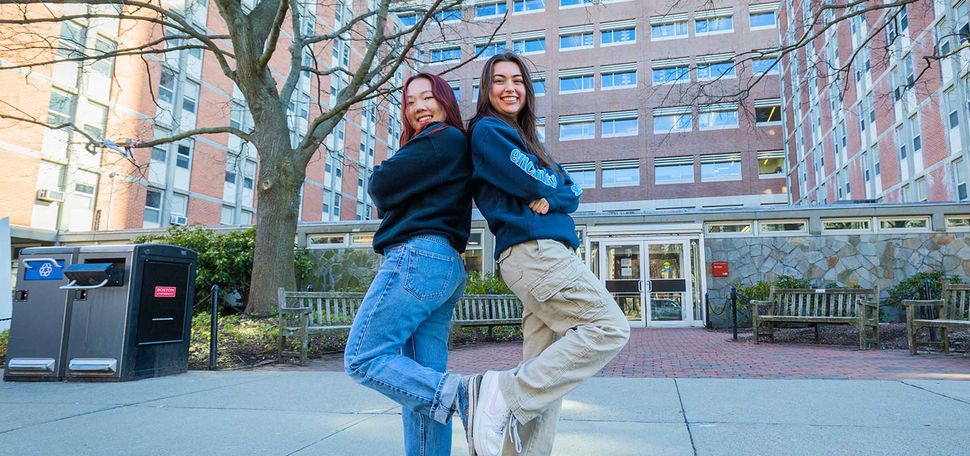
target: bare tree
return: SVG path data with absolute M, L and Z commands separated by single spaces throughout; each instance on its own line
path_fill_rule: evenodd
M 249 129 L 228 121 L 185 128 L 163 136 L 115 137 L 94 137 L 70 123 L 49 124 L 9 103 L 0 103 L 0 119 L 37 124 L 56 129 L 71 129 L 81 133 L 89 148 L 106 146 L 130 157 L 130 149 L 143 149 L 202 136 L 230 134 L 253 145 L 260 159 L 256 190 L 257 208 L 255 257 L 247 312 L 267 312 L 274 304 L 276 287 L 294 288 L 293 246 L 299 214 L 299 196 L 309 162 L 324 147 L 325 140 L 347 113 L 365 101 L 385 97 L 399 89 L 399 70 L 415 65 L 419 49 L 438 36 L 430 31 L 444 22 L 462 4 L 462 0 L 359 0 L 355 15 L 341 18 L 334 27 L 312 26 L 315 13 L 342 7 L 338 0 L 214 0 L 219 22 L 203 28 L 192 22 L 184 0 L 89 0 L 70 2 L 71 8 L 39 0 L 6 1 L 0 15 L 0 70 L 25 73 L 65 62 L 75 62 L 84 67 L 109 58 L 136 58 L 142 61 L 150 79 L 149 60 L 164 59 L 167 54 L 189 49 L 203 52 L 216 61 L 223 76 L 234 83 L 244 97 L 253 124 Z M 90 49 L 82 43 L 71 43 L 51 32 L 67 21 L 117 20 L 126 38 L 114 49 Z M 339 90 L 328 99 L 313 98 L 305 134 L 292 136 L 292 112 L 288 112 L 302 78 L 312 78 L 322 90 L 324 78 L 340 78 Z M 320 59 L 336 43 L 354 42 L 361 55 L 348 65 L 329 65 L 330 58 Z M 394 19 L 395 15 L 410 17 L 406 24 Z M 194 3 L 206 9 L 208 1 Z

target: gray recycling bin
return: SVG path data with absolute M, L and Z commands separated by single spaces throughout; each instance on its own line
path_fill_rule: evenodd
M 5 380 L 37 379 L 39 375 L 30 375 L 23 369 L 15 369 L 19 365 L 29 366 L 36 373 L 42 363 L 36 359 L 55 359 L 50 378 L 57 378 L 57 372 L 68 381 L 124 381 L 179 373 L 187 371 L 197 254 L 193 251 L 175 246 L 152 244 L 143 245 L 87 246 L 77 248 L 73 259 L 59 270 L 63 275 L 58 288 L 67 292 L 65 323 L 61 330 L 62 343 L 59 357 L 34 356 L 19 358 L 20 349 L 14 346 L 13 327 L 21 326 L 25 328 L 16 340 L 18 346 L 35 346 L 45 337 L 54 337 L 56 329 L 48 328 L 38 333 L 29 329 L 44 326 L 43 317 L 34 312 L 20 322 L 17 307 L 29 301 L 16 302 L 9 349 L 11 366 L 5 373 Z M 34 288 L 44 281 L 21 281 L 27 300 L 33 301 Z
M 60 287 L 69 283 L 63 271 L 76 262 L 79 247 L 41 247 L 21 249 L 17 281 L 18 287 L 14 292 L 13 309 L 6 357 L 7 365 L 4 371 L 4 380 L 53 381 L 62 380 L 66 365 L 66 333 L 70 322 L 73 293 Z

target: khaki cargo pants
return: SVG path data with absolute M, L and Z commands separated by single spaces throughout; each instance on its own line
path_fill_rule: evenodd
M 561 243 L 553 240 L 537 240 L 514 245 L 499 255 L 500 277 L 523 302 L 523 361 L 517 368 L 502 373 L 499 382 L 503 395 L 518 421 L 523 455 L 551 455 L 562 398 L 570 391 L 604 367 L 625 345 L 629 337 L 629 322 L 604 286 L 574 252 Z M 515 447 L 507 436 L 502 454 L 515 454 Z

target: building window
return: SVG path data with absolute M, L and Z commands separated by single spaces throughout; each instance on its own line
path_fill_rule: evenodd
M 656 40 L 680 38 L 686 38 L 688 35 L 688 23 L 685 19 L 681 21 L 658 23 L 651 23 L 651 39 Z
M 409 27 L 416 25 L 418 18 L 418 16 L 414 14 L 410 14 L 408 15 L 399 15 L 398 17 L 404 26 Z M 339 7 L 337 13 L 339 16 Z M 340 22 L 339 18 L 337 22 Z
M 690 79 L 690 72 L 689 67 L 686 63 L 681 65 L 672 66 L 654 67 L 652 70 L 652 79 L 653 85 L 669 84 L 683 82 L 688 82 Z
M 545 37 L 515 39 L 513 36 L 513 51 L 519 54 L 524 54 L 522 55 L 542 53 L 545 52 L 546 46 L 546 42 Z
M 669 158 L 659 158 L 655 159 L 655 185 L 686 183 L 694 183 L 694 162 L 693 157 L 671 157 Z
M 476 58 L 482 59 L 486 59 L 497 54 L 504 52 L 506 49 L 505 43 L 485 43 L 483 44 L 476 44 L 475 49 Z
M 513 13 L 523 13 L 543 11 L 545 9 L 544 0 L 513 0 Z
M 191 81 L 187 81 L 183 86 L 183 96 L 182 109 L 189 113 L 195 113 L 197 108 L 197 102 L 199 94 L 200 86 L 198 83 Z
M 176 77 L 175 73 L 165 67 L 162 67 L 160 76 L 158 98 L 159 100 L 169 104 L 173 103 L 174 98 Z
M 560 0 L 559 2 L 560 8 L 580 7 L 581 6 L 592 5 L 594 2 L 594 0 Z
M 336 235 L 314 235 L 308 236 L 308 248 L 319 248 L 342 247 L 347 245 L 347 234 L 338 234 Z
M 959 110 L 960 104 L 958 101 L 957 91 L 952 88 L 946 92 L 948 119 L 948 125 L 951 130 L 955 129 L 959 127 Z
M 729 15 L 721 16 L 699 19 L 695 19 L 695 31 L 697 35 L 720 33 L 726 33 L 733 32 L 733 17 Z
M 929 228 L 929 217 L 916 217 L 914 218 L 880 218 L 878 227 L 880 231 L 886 231 L 890 232 L 901 231 L 921 231 Z
M 740 154 L 722 154 L 716 155 L 701 156 L 701 182 L 737 181 L 742 179 L 742 175 L 741 158 Z
M 823 232 L 829 233 L 852 232 L 869 232 L 871 231 L 869 219 L 821 219 Z
M 696 68 L 698 80 L 708 80 L 730 78 L 736 77 L 735 63 L 731 60 L 721 60 L 724 56 L 710 57 L 701 56 L 697 58 L 698 63 Z
M 635 26 L 631 25 L 627 27 L 610 29 L 606 30 L 601 30 L 601 44 L 605 46 L 623 44 L 631 44 L 636 42 L 636 37 Z
M 498 1 L 483 3 L 479 3 L 476 7 L 476 18 L 487 18 L 504 15 L 507 11 L 507 4 L 505 0 Z
M 654 110 L 653 121 L 653 132 L 656 134 L 661 134 L 679 132 L 686 132 L 692 130 L 692 117 L 689 111 L 685 112 L 671 113 L 667 113 L 661 114 L 657 112 L 660 110 Z
M 461 13 L 460 9 L 454 8 L 456 9 L 449 9 L 437 12 L 435 15 L 435 20 L 442 22 L 453 22 L 461 20 Z
M 594 78 L 592 69 L 585 69 L 583 70 L 565 70 L 560 72 L 559 89 L 559 93 L 563 94 L 565 93 L 591 91 L 594 90 Z
M 545 143 L 545 119 L 537 119 L 536 124 L 536 131 L 537 137 L 541 143 Z
M 104 58 L 91 63 L 91 67 L 92 71 L 105 77 L 111 77 L 112 75 L 113 64 L 114 58 Z M 116 45 L 99 37 L 96 41 L 95 45 L 95 49 L 99 55 L 103 55 L 112 53 L 116 51 Z
M 639 186 L 640 173 L 638 160 L 623 160 L 625 161 L 602 162 L 602 186 L 606 188 L 610 187 Z
M 784 151 L 766 151 L 758 153 L 759 178 L 763 179 L 768 178 L 780 178 L 785 176 L 785 164 Z
M 768 12 L 750 12 L 750 27 L 752 30 L 774 28 L 776 24 L 775 14 L 772 10 Z
M 966 166 L 962 159 L 953 162 L 953 167 L 956 185 L 958 201 L 964 201 L 968 199 L 967 176 Z
M 970 217 L 958 216 L 953 217 L 946 217 L 946 227 L 948 231 L 970 231 Z
M 781 103 L 779 99 L 775 99 L 771 100 L 755 100 L 755 109 L 756 125 L 763 126 L 777 125 L 781 123 Z
M 716 236 L 741 235 L 752 235 L 754 231 L 752 222 L 715 222 L 713 223 L 705 223 L 705 232 Z
M 559 121 L 559 141 L 569 140 L 590 139 L 595 138 L 595 120 L 592 114 L 587 115 L 569 116 L 560 116 Z
M 156 146 L 152 148 L 151 155 L 151 161 L 163 163 L 167 162 L 167 150 L 162 146 Z
M 635 88 L 637 85 L 637 72 L 635 68 L 615 68 L 601 67 L 601 88 L 605 90 L 625 88 Z
M 926 202 L 928 197 L 927 196 L 927 185 L 925 177 L 921 177 L 915 181 L 915 193 L 916 191 L 915 200 L 918 202 Z
M 545 79 L 532 79 L 533 89 L 535 96 L 544 96 L 546 93 L 546 83 Z M 476 99 L 477 101 L 477 96 Z
M 601 119 L 602 128 L 601 133 L 603 138 L 610 137 L 633 136 L 638 135 L 638 113 L 635 111 L 627 111 L 623 112 L 603 113 Z
M 574 49 L 589 48 L 593 46 L 593 35 L 592 30 L 588 32 L 584 32 L 565 34 L 560 34 L 560 50 L 567 50 Z
M 590 162 L 591 163 L 582 163 L 564 164 L 563 168 L 567 171 L 573 182 L 585 189 L 591 188 L 595 188 L 596 184 L 596 177 L 595 164 Z
M 188 170 L 190 168 L 191 158 L 191 146 L 186 144 L 180 144 L 177 146 L 176 167 Z
M 435 49 L 431 50 L 430 55 L 431 56 L 430 63 L 454 61 L 460 60 L 461 56 L 461 52 L 459 47 L 452 47 L 454 48 Z
M 465 270 L 469 273 L 476 272 L 480 274 L 483 272 L 484 264 L 484 256 L 483 252 L 484 248 L 482 240 L 482 232 L 478 231 L 472 231 L 469 236 L 466 249 L 462 256 L 465 266 Z
M 146 200 L 143 220 L 147 223 L 160 224 L 161 220 L 162 198 L 162 192 L 159 190 L 148 188 L 146 195 Z
M 472 101 L 476 103 L 478 99 L 480 94 L 480 81 L 481 80 L 477 79 L 473 81 L 472 90 Z
M 760 233 L 765 234 L 771 233 L 774 234 L 783 234 L 781 233 L 792 234 L 807 233 L 807 221 L 764 221 L 759 223 Z
M 736 128 L 739 126 L 738 121 L 738 111 L 736 106 L 732 107 L 724 106 L 702 106 L 699 111 L 699 128 L 702 130 L 708 130 L 732 128 Z
M 449 85 L 451 88 L 456 101 L 461 101 L 461 97 L 460 82 L 458 81 L 449 81 Z M 376 106 L 375 109 L 376 111 Z
M 73 115 L 75 99 L 71 94 L 56 89 L 52 89 L 48 109 L 47 125 L 58 126 L 69 123 Z
M 776 58 L 760 58 L 752 60 L 752 70 L 754 74 L 779 74 L 778 61 Z

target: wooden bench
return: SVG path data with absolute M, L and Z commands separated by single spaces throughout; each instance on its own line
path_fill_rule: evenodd
M 522 320 L 523 306 L 521 301 L 513 295 L 484 294 L 486 295 L 464 295 L 456 305 L 452 323 L 452 331 L 448 341 L 450 346 L 454 336 L 454 329 L 458 327 L 479 327 L 484 326 L 488 327 L 489 337 L 493 336 L 493 328 L 497 326 L 520 325 Z
M 278 347 L 279 359 L 299 357 L 301 365 L 307 362 L 307 351 L 310 334 L 338 330 L 348 330 L 366 293 L 336 292 L 304 292 L 288 291 L 283 288 L 278 288 L 278 304 L 279 326 Z M 453 327 L 517 325 L 522 321 L 522 303 L 513 295 L 466 295 L 456 304 L 452 322 Z M 299 344 L 298 350 L 289 350 L 294 338 Z
M 754 333 L 756 344 L 765 335 L 769 341 L 774 341 L 774 328 L 777 323 L 801 323 L 814 324 L 818 341 L 818 324 L 848 324 L 859 328 L 859 349 L 866 349 L 868 345 L 879 348 L 879 312 L 878 289 L 845 288 L 831 289 L 777 289 L 772 287 L 768 301 L 751 300 Z M 760 325 L 765 325 L 767 330 L 766 334 L 761 331 Z M 867 338 L 867 328 L 871 330 L 871 337 Z
M 902 304 L 906 307 L 907 323 L 907 334 L 911 355 L 917 354 L 918 345 L 942 345 L 943 353 L 949 353 L 948 334 L 948 329 L 970 329 L 970 284 L 962 284 L 942 283 L 942 298 L 937 300 L 904 300 Z M 917 334 L 921 328 L 940 328 L 940 342 L 931 342 L 917 343 Z

